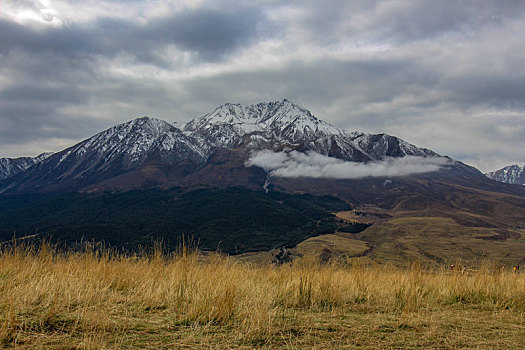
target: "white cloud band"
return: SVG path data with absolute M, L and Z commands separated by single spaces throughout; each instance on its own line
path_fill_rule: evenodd
M 436 171 L 450 164 L 451 160 L 441 157 L 421 157 L 407 156 L 400 158 L 388 158 L 381 161 L 365 163 L 350 162 L 335 158 L 326 156 L 313 152 L 302 153 L 294 151 L 288 153 L 265 150 L 254 153 L 245 164 L 247 166 L 258 166 L 269 172 L 271 176 L 286 177 L 301 177 L 347 179 L 356 179 L 368 177 L 390 177 L 405 176 Z

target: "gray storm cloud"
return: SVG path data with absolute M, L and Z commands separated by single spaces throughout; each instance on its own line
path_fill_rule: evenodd
M 247 166 L 258 166 L 269 172 L 271 176 L 286 177 L 301 177 L 347 179 L 356 179 L 368 177 L 390 177 L 405 176 L 436 171 L 450 164 L 450 159 L 439 157 L 420 157 L 408 156 L 400 158 L 388 158 L 381 161 L 365 163 L 356 163 L 322 155 L 315 152 L 302 153 L 294 151 L 288 153 L 284 152 L 276 152 L 265 150 L 253 154 L 245 164 Z
M 525 2 L 493 0 L 465 1 L 402 0 L 330 1 L 295 1 L 201 0 L 197 1 L 79 0 L 0 0 L 0 157 L 35 156 L 46 151 L 59 151 L 101 130 L 138 116 L 149 115 L 170 121 L 184 122 L 207 113 L 226 102 L 247 104 L 288 99 L 309 109 L 314 115 L 343 129 L 394 135 L 411 143 L 489 171 L 524 161 L 525 133 L 525 72 L 522 68 L 525 57 Z

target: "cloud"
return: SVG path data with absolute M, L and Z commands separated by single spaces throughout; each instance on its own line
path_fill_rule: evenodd
M 247 166 L 257 166 L 262 168 L 272 176 L 281 177 L 301 177 L 347 179 L 356 179 L 368 177 L 396 177 L 437 171 L 450 164 L 451 160 L 441 157 L 426 157 L 428 158 L 408 156 L 400 158 L 388 158 L 381 161 L 365 163 L 358 163 L 345 161 L 335 158 L 326 156 L 313 152 L 302 153 L 295 151 L 287 152 L 276 152 L 266 150 L 254 153 L 245 164 Z
M 173 45 L 181 50 L 196 53 L 198 58 L 205 61 L 216 61 L 233 52 L 240 46 L 247 44 L 256 36 L 257 25 L 263 18 L 257 10 L 240 8 L 224 12 L 202 9 L 185 11 L 144 23 L 137 22 L 131 19 L 111 18 L 99 18 L 89 25 L 73 23 L 67 26 L 49 27 L 44 28 L 27 26 L 16 22 L 0 18 L 0 53 L 5 54 L 17 49 L 36 54 L 52 52 L 69 57 L 81 59 L 98 55 L 114 57 L 125 53 L 140 61 L 161 64 L 168 62 L 161 57 L 162 48 L 168 45 Z
M 3 5 L 2 11 L 0 13 L 0 18 L 5 17 L 10 18 L 20 23 L 29 23 L 41 25 L 61 26 L 63 23 L 62 19 L 58 16 L 56 9 L 49 7 L 48 1 L 42 0 L 18 0 L 16 1 L 5 1 Z
M 288 98 L 310 110 L 318 117 L 344 129 L 396 135 L 407 141 L 480 167 L 484 171 L 494 170 L 509 163 L 524 163 L 525 135 L 525 73 L 522 68 L 525 57 L 525 1 L 482 0 L 475 2 L 439 2 L 428 0 L 331 1 L 330 6 L 315 0 L 288 2 L 272 0 L 170 0 L 135 1 L 113 0 L 2 0 L 0 18 L 0 157 L 36 155 L 44 151 L 59 151 L 64 140 L 79 141 L 107 127 L 143 115 L 181 122 L 203 115 L 225 102 L 248 104 Z

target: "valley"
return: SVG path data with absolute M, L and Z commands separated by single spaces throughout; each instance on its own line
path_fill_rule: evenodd
M 15 237 L 34 236 L 36 241 L 49 240 L 70 249 L 77 249 L 82 242 L 91 241 L 124 252 L 132 252 L 149 247 L 156 241 L 162 241 L 168 250 L 174 250 L 182 236 L 193 237 L 202 251 L 219 251 L 238 256 L 242 260 L 272 262 L 285 249 L 287 262 L 301 256 L 324 261 L 361 259 L 364 263 L 406 265 L 416 261 L 429 265 L 444 265 L 459 262 L 474 264 L 486 259 L 505 265 L 525 263 L 523 232 L 525 225 L 525 187 L 493 181 L 476 169 L 459 161 L 410 144 L 394 136 L 343 130 L 323 121 L 304 108 L 286 99 L 245 106 L 227 103 L 202 116 L 183 123 L 173 123 L 149 117 L 143 117 L 112 127 L 60 152 L 22 159 L 3 159 L 0 180 L 0 237 L 5 242 Z

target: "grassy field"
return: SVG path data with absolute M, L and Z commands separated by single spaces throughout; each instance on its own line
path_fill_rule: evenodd
M 345 258 L 362 256 L 370 250 L 370 245 L 363 241 L 354 239 L 353 234 L 338 232 L 335 234 L 328 234 L 311 237 L 301 242 L 293 248 L 287 250 L 290 254 L 292 259 L 303 258 L 320 261 L 327 258 L 330 260 L 335 258 L 340 260 Z M 276 261 L 276 255 L 280 253 L 280 249 L 274 249 L 269 251 L 253 252 L 237 255 L 234 257 L 243 262 L 258 264 L 269 264 Z M 370 262 L 370 259 L 366 259 L 366 262 Z
M 146 257 L 113 255 L 106 253 L 57 254 L 51 249 L 45 247 L 39 251 L 18 248 L 3 252 L 0 256 L 0 346 L 7 348 L 34 349 L 89 349 L 256 348 L 315 349 L 338 348 L 491 348 L 520 349 L 525 343 L 525 275 L 500 270 L 488 263 L 466 273 L 452 272 L 445 268 L 428 270 L 417 264 L 401 269 L 384 266 L 366 267 L 357 263 L 348 265 L 335 262 L 323 266 L 309 259 L 296 259 L 291 266 L 255 265 L 219 255 L 202 256 L 186 251 L 171 257 L 156 253 Z
M 502 229 L 483 227 L 472 227 L 461 225 L 451 218 L 435 217 L 397 217 L 369 228 L 354 237 L 374 245 L 375 249 L 369 256 L 374 260 L 396 264 L 402 264 L 408 260 L 419 260 L 426 264 L 452 264 L 463 263 L 469 266 L 475 266 L 486 260 L 495 261 L 508 267 L 517 264 L 525 265 L 525 233 L 523 229 Z M 508 237 L 500 237 L 503 231 Z

